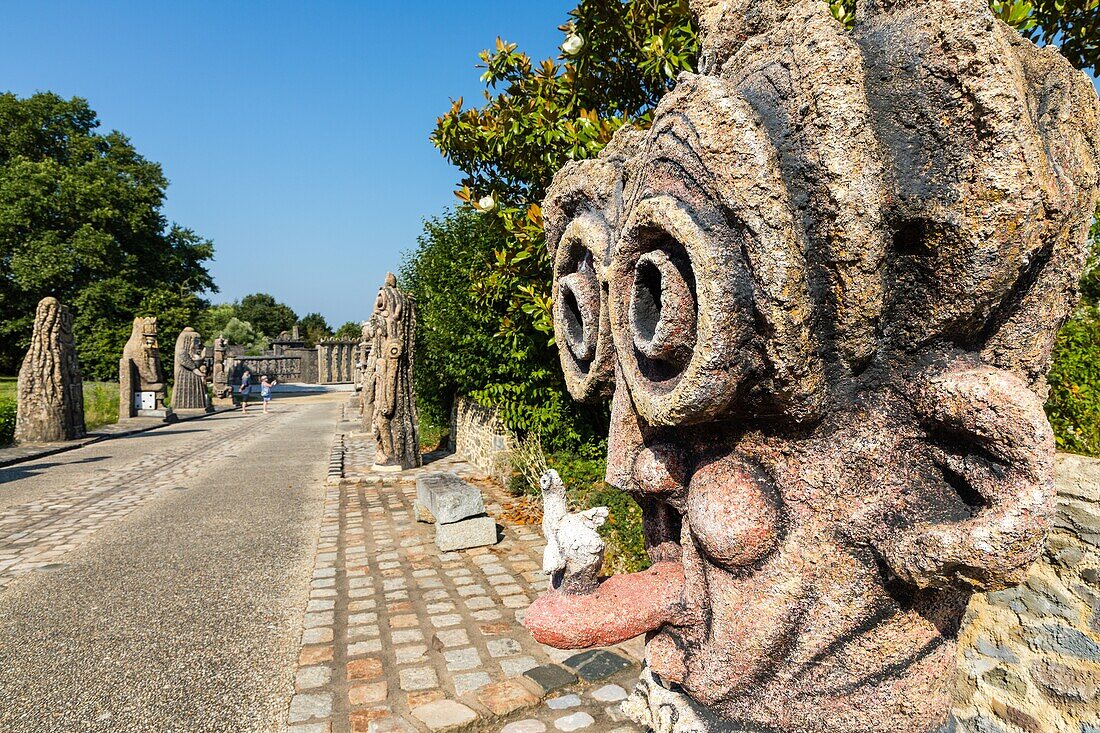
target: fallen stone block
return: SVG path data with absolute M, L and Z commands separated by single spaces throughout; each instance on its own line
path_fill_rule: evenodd
M 497 540 L 497 531 L 495 519 L 488 516 L 481 516 L 445 524 L 439 522 L 436 526 L 436 543 L 439 549 L 444 552 L 496 544 Z
M 464 481 L 453 473 L 436 472 L 423 475 L 416 479 L 418 505 L 416 512 L 418 521 L 432 521 L 424 517 L 430 516 L 439 524 L 448 524 L 485 514 L 485 507 L 480 490 Z M 426 514 L 420 510 L 426 510 Z

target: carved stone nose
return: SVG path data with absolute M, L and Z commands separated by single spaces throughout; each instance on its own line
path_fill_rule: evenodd
M 685 272 L 686 265 L 675 263 L 665 250 L 655 250 L 642 255 L 637 261 L 630 303 L 631 324 L 634 344 L 640 353 L 651 360 L 663 362 L 681 370 L 691 358 L 696 324 L 695 300 Z

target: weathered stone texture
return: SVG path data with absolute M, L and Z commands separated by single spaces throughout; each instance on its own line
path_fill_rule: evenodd
M 419 442 L 419 429 L 412 375 L 416 327 L 415 304 L 412 298 L 396 288 L 396 278 L 391 274 L 387 274 L 385 283 L 379 291 L 372 316 L 375 324 L 371 349 L 373 365 L 373 383 L 369 394 L 373 432 L 377 446 L 376 456 L 378 465 L 412 468 L 422 465 Z
M 483 516 L 471 518 L 448 524 L 437 524 L 435 542 L 441 552 L 447 552 L 496 544 L 498 538 L 496 522 L 492 517 Z
M 1079 733 L 1082 724 L 1100 724 L 1100 584 L 1095 576 L 1100 563 L 1100 501 L 1092 497 L 1100 490 L 1100 461 L 1077 456 L 1059 455 L 1057 470 L 1058 508 L 1044 554 L 1031 570 L 1023 586 L 977 595 L 972 599 L 960 634 L 955 713 L 962 731 L 978 730 L 982 725 L 1010 723 L 1025 730 L 1058 733 Z
M 333 341 L 322 341 L 316 345 L 316 349 L 318 369 L 318 381 L 322 384 L 333 384 L 352 383 L 356 381 L 357 354 L 359 347 L 358 342 L 350 341 Z
M 557 174 L 543 207 L 554 277 L 556 337 L 568 388 L 578 400 L 613 394 L 607 480 L 639 499 L 651 558 L 683 568 L 666 593 L 628 593 L 629 576 L 565 603 L 555 593 L 529 610 L 543 630 L 581 626 L 560 614 L 595 615 L 614 605 L 610 592 L 637 600 L 598 628 L 604 641 L 645 628 L 650 679 L 632 698 L 635 718 L 662 733 L 739 729 L 815 733 L 926 733 L 946 720 L 959 625 L 970 596 L 1023 583 L 1041 550 L 1054 508 L 1052 432 L 1043 411 L 1051 344 L 1076 295 L 1097 195 L 1100 105 L 1091 82 L 1050 48 L 1039 50 L 993 16 L 984 0 L 861 1 L 853 32 L 845 31 L 821 0 L 694 0 L 703 45 L 701 75 L 683 74 L 658 106 L 648 131 L 620 130 L 599 159 L 570 163 Z M 1032 606 L 1054 614 L 1027 632 L 1032 648 L 1085 661 L 1092 642 L 1057 613 L 1066 599 L 1029 586 Z M 1059 515 L 1088 544 L 1093 513 L 1075 499 Z M 1026 728 L 1031 713 L 1015 705 L 1000 717 Z
M 204 356 L 204 347 L 200 336 L 194 329 L 187 327 L 180 333 L 175 346 L 173 393 L 172 398 L 172 407 L 177 410 L 184 409 L 210 409 L 210 402 L 206 387 L 207 377 Z
M 434 472 L 418 476 L 416 480 L 417 502 L 426 509 L 436 523 L 446 524 L 485 514 L 485 507 L 482 495 L 478 488 L 469 484 L 454 473 Z
M 17 443 L 52 442 L 77 439 L 85 435 L 82 376 L 76 352 L 72 328 L 73 319 L 69 309 L 54 298 L 46 297 L 38 304 L 29 348 L 18 375 L 17 391 L 17 416 L 14 436 Z
M 165 377 L 160 359 L 156 317 L 137 317 L 134 321 L 131 336 L 125 345 L 120 363 L 119 381 L 120 385 L 120 418 L 134 417 L 141 412 L 163 416 L 171 414 L 165 403 L 167 394 Z M 144 411 L 135 400 L 141 392 L 153 393 L 154 404 Z
M 213 346 L 212 380 L 214 397 L 219 400 L 226 400 L 231 398 L 232 388 L 230 384 L 230 366 L 228 362 L 228 340 L 222 337 L 216 337 Z
M 483 406 L 465 396 L 456 396 L 452 410 L 450 438 L 450 449 L 460 457 L 507 485 L 511 477 L 513 453 L 517 443 L 515 436 L 500 419 L 495 410 Z

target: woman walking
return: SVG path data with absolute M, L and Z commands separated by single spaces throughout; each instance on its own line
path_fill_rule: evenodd
M 241 383 L 239 389 L 239 393 L 242 409 L 242 414 L 247 413 L 247 406 L 252 385 L 251 382 L 251 372 L 246 369 L 242 375 Z

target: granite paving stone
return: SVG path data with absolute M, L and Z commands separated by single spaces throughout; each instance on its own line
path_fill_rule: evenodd
M 327 492 L 311 588 L 326 595 L 312 595 L 303 606 L 307 625 L 324 621 L 333 641 L 313 641 L 309 649 L 333 649 L 326 660 L 302 651 L 298 679 L 311 683 L 321 680 L 305 667 L 332 665 L 331 680 L 307 691 L 333 692 L 333 707 L 326 721 L 335 733 L 363 731 L 444 731 L 472 725 L 479 731 L 535 732 L 550 730 L 562 715 L 539 702 L 548 692 L 579 683 L 579 678 L 561 665 L 519 625 L 524 611 L 545 583 L 538 570 L 544 545 L 539 531 L 502 520 L 500 514 L 505 495 L 467 464 L 451 456 L 429 456 L 423 469 L 379 474 L 373 471 L 371 442 L 350 422 L 337 422 L 336 432 L 342 436 L 343 473 Z M 490 522 L 501 527 L 500 542 L 491 546 L 443 552 L 434 545 L 435 526 L 416 521 L 412 508 L 416 498 L 415 477 L 428 471 L 453 471 L 483 491 Z M 619 724 L 606 713 L 607 702 L 584 696 L 581 706 L 567 712 L 585 713 L 609 728 Z M 332 612 L 332 620 L 315 615 Z

